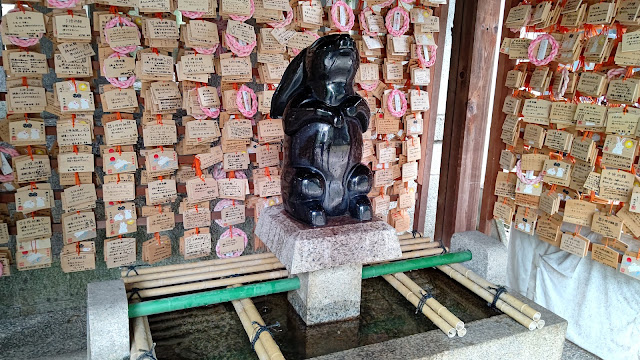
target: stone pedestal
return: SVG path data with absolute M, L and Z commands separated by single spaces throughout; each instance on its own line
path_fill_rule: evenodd
M 502 285 L 506 285 L 506 277 L 508 254 L 506 246 L 498 240 L 478 231 L 470 231 L 466 232 L 457 233 L 452 236 L 450 250 L 452 252 L 470 250 L 473 255 L 472 260 L 464 263 L 463 265 L 494 284 Z
M 358 264 L 353 264 L 311 272 L 298 274 L 301 282 L 300 289 L 290 292 L 287 298 L 307 325 L 317 324 L 349 319 L 359 316 L 360 310 L 362 265 Z
M 329 218 L 328 226 L 315 228 L 299 222 L 288 215 L 282 206 L 263 209 L 256 228 L 255 233 L 285 266 L 291 275 L 297 275 L 301 282 L 301 289 L 289 293 L 289 301 L 307 325 L 325 323 L 358 317 L 360 310 L 362 264 L 385 261 L 400 258 L 402 254 L 394 229 L 379 218 L 369 222 L 360 222 L 347 216 L 334 218 Z
M 129 333 L 128 303 L 123 280 L 113 280 L 87 284 L 87 360 L 119 360 L 128 358 L 130 354 Z

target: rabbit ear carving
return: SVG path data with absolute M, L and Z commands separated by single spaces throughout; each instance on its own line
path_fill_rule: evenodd
M 278 118 L 282 117 L 285 109 L 289 101 L 295 96 L 302 91 L 305 82 L 306 74 L 304 68 L 307 49 L 304 49 L 297 55 L 289 65 L 284 73 L 280 83 L 273 96 L 271 105 L 270 116 L 274 118 Z

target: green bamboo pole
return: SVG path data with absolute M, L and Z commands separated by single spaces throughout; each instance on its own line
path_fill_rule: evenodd
M 129 317 L 132 318 L 162 313 L 225 302 L 242 299 L 278 293 L 286 292 L 300 288 L 300 280 L 296 277 L 283 279 L 257 283 L 233 288 L 223 289 L 203 292 L 135 303 L 129 305 Z
M 135 303 L 129 305 L 129 317 L 132 318 L 162 313 L 242 299 L 291 291 L 300 289 L 300 281 L 297 277 L 274 280 L 231 288 L 209 291 Z M 460 252 L 399 261 L 363 267 L 362 272 L 362 279 L 366 279 L 385 275 L 462 262 L 471 260 L 472 256 L 470 251 Z
M 392 262 L 385 264 L 375 265 L 363 267 L 362 272 L 362 279 L 366 279 L 401 272 L 405 272 L 420 269 L 468 261 L 473 257 L 470 251 L 464 251 L 462 252 L 451 253 L 440 255 L 400 261 Z

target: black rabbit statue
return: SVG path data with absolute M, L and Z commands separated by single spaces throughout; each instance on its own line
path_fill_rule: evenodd
M 327 217 L 341 216 L 347 213 L 361 221 L 372 220 L 372 207 L 368 197 L 372 184 L 372 171 L 361 163 L 363 142 L 362 134 L 367 130 L 370 119 L 370 110 L 366 101 L 354 91 L 354 78 L 359 67 L 360 59 L 355 42 L 348 34 L 334 34 L 320 38 L 297 55 L 289 65 L 272 99 L 271 116 L 277 118 L 282 117 L 285 131 L 284 162 L 282 173 L 282 196 L 286 211 L 295 218 L 314 227 L 327 225 Z

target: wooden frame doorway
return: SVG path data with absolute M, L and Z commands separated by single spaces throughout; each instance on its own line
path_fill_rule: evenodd
M 488 129 L 491 123 L 490 113 L 497 104 L 491 106 L 494 92 L 494 80 L 496 76 L 493 70 L 498 60 L 497 49 L 505 9 L 503 0 L 487 0 L 467 1 L 459 0 L 442 7 L 442 11 L 455 11 L 452 35 L 452 48 L 444 131 L 440 182 L 434 239 L 449 245 L 451 237 L 456 232 L 475 230 L 478 224 L 481 196 L 482 175 L 484 147 Z M 428 192 L 422 185 L 419 189 L 415 226 L 416 230 L 423 227 Z M 429 126 L 429 133 L 423 146 L 427 151 L 432 150 L 433 146 L 431 127 L 435 127 L 434 121 L 427 121 Z M 422 164 L 421 175 L 428 174 L 431 164 L 430 159 Z M 441 87 L 436 79 L 433 86 L 434 93 Z M 495 159 L 490 152 L 487 163 L 494 163 Z M 435 119 L 434 115 L 432 110 L 428 119 Z M 482 225 L 479 229 L 486 230 L 489 226 Z M 487 183 L 484 194 L 492 184 Z M 489 196 L 484 196 L 485 200 L 492 197 L 492 190 Z M 496 125 L 502 119 L 496 119 Z

